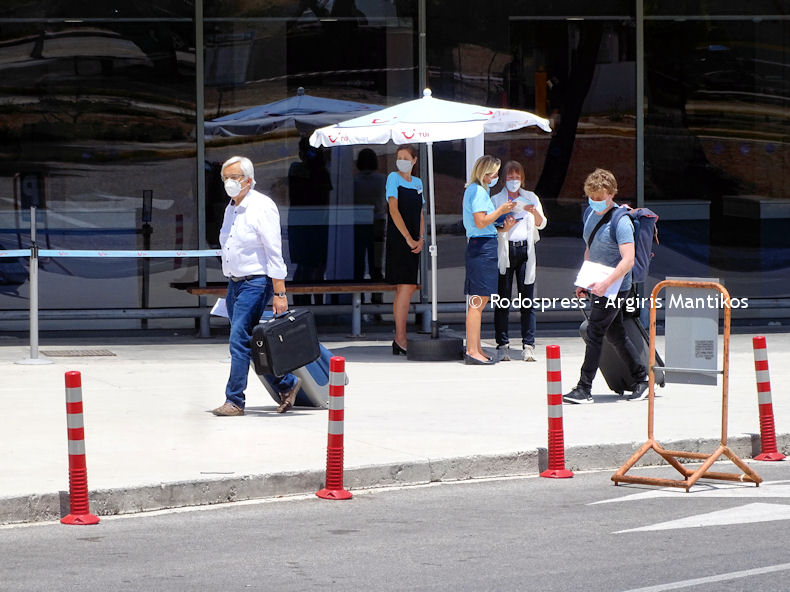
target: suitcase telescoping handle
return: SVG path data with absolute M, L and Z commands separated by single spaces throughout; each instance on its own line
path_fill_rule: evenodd
M 586 320 L 589 321 L 589 316 L 587 308 L 587 306 L 589 306 L 591 302 L 591 295 L 589 291 L 588 290 L 584 290 L 584 291 L 586 295 L 586 300 L 588 301 L 586 305 L 580 307 L 580 309 Z M 574 291 L 574 295 L 575 297 L 575 293 Z

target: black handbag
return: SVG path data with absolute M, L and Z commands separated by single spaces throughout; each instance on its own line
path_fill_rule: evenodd
M 290 310 L 275 316 L 270 320 L 260 322 L 253 330 L 251 339 L 252 359 L 256 373 L 260 375 L 267 374 L 282 376 L 314 361 L 321 355 L 313 312 L 306 310 Z

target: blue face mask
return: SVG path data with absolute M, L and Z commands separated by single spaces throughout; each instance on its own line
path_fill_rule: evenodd
M 607 209 L 608 205 L 606 200 L 596 201 L 588 197 L 588 202 L 591 209 L 595 212 L 600 213 Z
M 493 188 L 498 182 L 498 177 L 496 177 L 491 180 L 488 185 L 490 187 L 488 188 Z

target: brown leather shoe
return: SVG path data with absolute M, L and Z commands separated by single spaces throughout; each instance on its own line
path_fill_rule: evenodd
M 216 416 L 242 416 L 245 414 L 244 409 L 237 406 L 229 402 L 225 402 L 223 405 L 211 411 Z
M 284 413 L 293 407 L 297 395 L 301 387 L 301 379 L 297 377 L 297 381 L 294 387 L 289 391 L 280 394 L 281 400 L 281 404 L 277 409 L 277 413 Z

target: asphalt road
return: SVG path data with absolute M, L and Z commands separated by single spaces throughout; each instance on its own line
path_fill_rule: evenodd
M 297 591 L 312 590 L 383 591 L 391 590 L 657 592 L 665 590 L 777 592 L 790 589 L 790 463 L 753 463 L 765 482 L 759 487 L 710 480 L 690 493 L 637 485 L 612 485 L 610 471 L 582 474 L 563 480 L 527 478 L 467 482 L 356 493 L 351 501 L 329 501 L 308 497 L 105 519 L 97 526 L 67 526 L 55 523 L 0 528 L 0 591 L 87 590 L 115 591 L 246 590 Z M 644 469 L 651 475 L 677 476 L 672 468 Z

